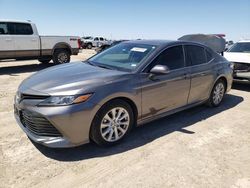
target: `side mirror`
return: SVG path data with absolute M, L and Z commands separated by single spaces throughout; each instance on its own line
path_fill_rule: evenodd
M 170 71 L 168 67 L 164 65 L 157 65 L 153 67 L 150 71 L 150 73 L 155 74 L 168 74 Z

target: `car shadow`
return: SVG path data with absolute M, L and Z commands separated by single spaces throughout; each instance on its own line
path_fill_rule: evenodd
M 234 82 L 232 86 L 232 89 L 240 90 L 243 91 L 250 92 L 250 83 L 245 82 L 241 82 L 237 81 L 238 82 Z
M 30 64 L 26 65 L 12 66 L 4 67 L 0 67 L 0 75 L 12 75 L 24 73 L 34 72 L 39 71 L 46 68 L 50 67 L 54 65 L 53 63 L 49 63 L 47 64 Z
M 44 155 L 49 158 L 60 161 L 78 161 L 92 158 L 108 156 L 118 154 L 135 148 L 140 147 L 153 141 L 163 136 L 165 136 L 173 132 L 177 131 L 181 132 L 185 134 L 195 134 L 195 132 L 184 129 L 187 127 L 204 120 L 219 113 L 234 107 L 236 106 L 244 100 L 243 97 L 227 94 L 225 97 L 222 105 L 216 108 L 210 108 L 204 105 L 198 106 L 191 109 L 180 112 L 144 125 L 136 128 L 129 134 L 127 138 L 123 140 L 120 144 L 110 147 L 102 148 L 92 143 L 86 144 L 85 145 L 73 148 L 56 148 L 49 148 L 36 143 L 32 142 L 37 149 Z

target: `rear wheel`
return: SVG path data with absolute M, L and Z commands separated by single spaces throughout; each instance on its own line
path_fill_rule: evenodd
M 57 51 L 56 49 L 53 55 L 53 62 L 57 64 L 67 63 L 70 62 L 70 54 L 68 50 L 66 49 L 58 49 Z
M 110 102 L 100 109 L 98 113 L 96 115 L 93 121 L 91 128 L 90 136 L 93 141 L 99 145 L 104 146 L 114 145 L 114 144 L 118 143 L 128 134 L 132 127 L 134 122 L 134 116 L 133 111 L 129 104 L 122 100 L 115 100 Z
M 220 105 L 222 101 L 226 90 L 225 83 L 223 80 L 219 79 L 215 84 L 210 95 L 210 97 L 208 101 L 208 105 L 212 107 L 216 107 Z

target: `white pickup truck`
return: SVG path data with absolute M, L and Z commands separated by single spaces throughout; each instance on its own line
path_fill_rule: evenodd
M 237 80 L 247 81 L 250 82 L 250 40 L 244 40 L 237 42 L 223 54 L 226 59 L 234 64 L 234 79 Z
M 39 36 L 37 29 L 35 24 L 28 21 L 2 20 L 0 20 L 0 59 L 14 59 L 18 60 L 31 59 L 38 59 L 42 63 L 49 63 L 53 59 L 53 63 L 65 63 L 70 62 L 70 55 L 78 55 L 81 43 L 81 42 L 79 37 L 71 36 Z
M 89 36 L 85 37 L 82 37 L 81 42 L 83 44 L 81 44 L 83 48 L 91 49 L 93 47 L 100 47 L 104 45 L 111 45 L 112 43 L 112 41 L 108 40 L 103 37 L 94 37 Z

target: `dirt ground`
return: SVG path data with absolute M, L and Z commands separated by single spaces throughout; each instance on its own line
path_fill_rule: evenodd
M 217 108 L 209 108 L 205 106 L 200 106 L 162 119 L 137 128 L 119 145 L 109 148 L 100 148 L 93 144 L 88 144 L 80 147 L 68 149 L 51 149 L 32 143 L 15 122 L 13 114 L 13 99 L 17 88 L 21 81 L 33 73 L 49 66 L 39 65 L 38 61 L 0 62 L 0 187 L 109 187 L 198 187 L 222 187 L 229 188 L 250 187 L 250 85 L 242 84 L 234 84 L 233 89 L 226 95 L 222 105 Z M 95 53 L 90 50 L 85 50 L 80 55 L 73 57 L 72 61 L 81 60 Z

